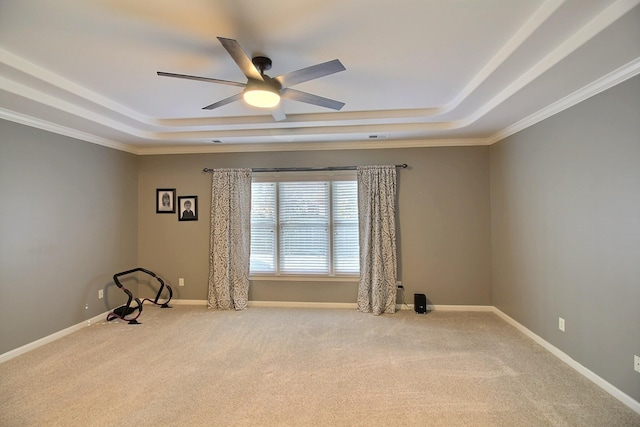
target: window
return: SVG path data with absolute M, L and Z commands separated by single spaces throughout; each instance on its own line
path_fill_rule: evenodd
M 346 177 L 344 175 L 320 179 L 309 174 L 289 174 L 285 177 L 253 179 L 252 188 L 251 233 L 251 275 L 276 275 L 357 276 L 359 272 L 358 214 L 357 205 L 357 184 L 354 175 Z

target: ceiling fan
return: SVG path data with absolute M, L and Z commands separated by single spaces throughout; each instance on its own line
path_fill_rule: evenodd
M 268 57 L 257 56 L 250 59 L 236 40 L 221 37 L 217 37 L 220 42 L 230 55 L 248 80 L 244 83 L 211 78 L 164 72 L 157 71 L 158 76 L 170 77 L 202 81 L 235 86 L 244 88 L 243 92 L 237 94 L 204 107 L 203 109 L 211 110 L 241 99 L 245 100 L 248 104 L 262 108 L 270 108 L 273 118 L 277 121 L 285 120 L 286 116 L 280 104 L 280 99 L 285 98 L 336 110 L 340 110 L 345 104 L 341 102 L 293 89 L 290 86 L 345 70 L 343 64 L 337 59 L 294 71 L 272 78 L 263 73 L 271 68 L 273 62 Z

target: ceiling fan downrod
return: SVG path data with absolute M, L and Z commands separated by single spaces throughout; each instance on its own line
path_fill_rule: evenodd
M 264 71 L 269 71 L 272 67 L 272 62 L 270 58 L 262 56 L 257 56 L 252 58 L 252 62 L 257 69 L 259 70 L 261 75 L 264 75 Z

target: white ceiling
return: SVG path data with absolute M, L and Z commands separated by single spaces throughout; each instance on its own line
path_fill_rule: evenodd
M 0 117 L 137 154 L 295 149 L 402 147 L 491 144 L 639 73 L 640 63 L 640 0 L 180 0 L 0 0 Z M 246 78 L 215 37 L 236 38 L 249 57 L 260 54 L 272 58 L 271 77 L 338 58 L 347 70 L 297 85 L 297 89 L 346 103 L 340 112 L 289 100 L 282 100 L 287 119 L 276 123 L 269 112 L 251 107 L 240 101 L 210 111 L 201 108 L 239 92 L 241 88 L 199 81 L 158 77 L 157 70 L 243 82 Z

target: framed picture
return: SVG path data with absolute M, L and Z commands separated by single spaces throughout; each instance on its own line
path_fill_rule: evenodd
M 197 221 L 198 219 L 197 200 L 197 196 L 178 196 L 179 213 L 179 221 Z
M 176 203 L 176 189 L 156 189 L 156 213 L 167 213 L 172 214 L 176 212 L 175 201 Z

